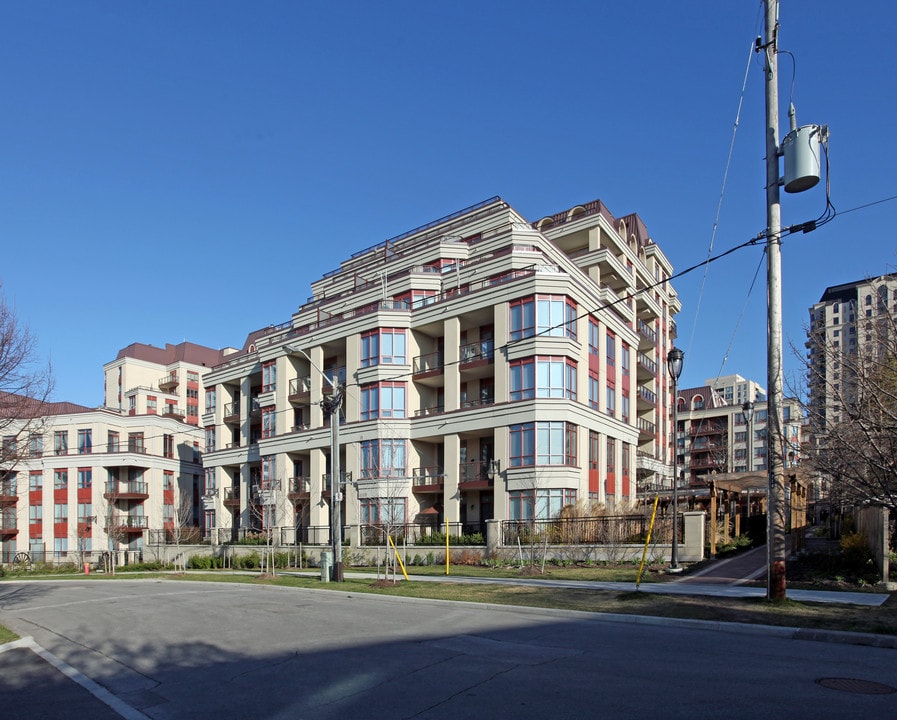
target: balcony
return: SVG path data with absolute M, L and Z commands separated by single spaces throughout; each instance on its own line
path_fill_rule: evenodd
M 311 376 L 306 377 L 290 379 L 289 388 L 288 401 L 295 403 L 301 403 L 309 401 L 311 393 Z
M 649 326 L 644 320 L 637 320 L 637 331 L 640 337 L 648 341 L 652 346 L 656 346 L 657 342 L 657 336 L 656 331 Z
M 10 536 L 18 534 L 17 519 L 15 512 L 2 512 L 0 515 L 0 536 Z
M 657 363 L 646 354 L 640 351 L 637 355 L 637 364 L 641 375 L 645 373 L 640 372 L 643 371 L 652 377 L 656 377 L 657 371 Z
M 637 401 L 642 405 L 646 405 L 652 407 L 656 406 L 657 401 L 657 397 L 656 393 L 643 385 L 639 385 L 638 388 Z
M 431 377 L 441 377 L 444 372 L 444 354 L 438 351 L 431 353 L 415 357 L 412 359 L 412 367 L 413 377 L 416 382 Z
M 106 518 L 105 529 L 107 533 L 116 531 L 124 533 L 141 533 L 148 528 L 148 518 L 145 516 L 121 515 L 113 515 Z
M 5 482 L 0 483 L 0 505 L 8 505 L 17 503 L 18 499 L 16 482 L 5 481 Z
M 223 422 L 232 424 L 240 422 L 240 406 L 239 402 L 232 402 L 224 405 L 223 412 Z
M 224 492 L 223 504 L 227 507 L 235 507 L 239 508 L 240 504 L 240 485 L 235 485 L 235 486 L 223 488 Z
M 164 409 L 162 413 L 162 417 L 166 417 L 178 420 L 183 421 L 186 415 L 184 411 L 179 408 L 179 406 L 172 404 L 167 404 Z
M 656 426 L 653 422 L 640 418 L 638 420 L 638 425 L 640 440 L 649 437 L 654 437 L 656 434 Z
M 430 466 L 412 469 L 412 492 L 421 494 L 430 493 L 441 495 L 444 491 L 445 473 L 443 466 Z
M 494 362 L 494 341 L 490 340 L 479 341 L 481 342 L 470 343 L 459 347 L 460 367 L 463 370 L 467 370 L 487 366 Z
M 148 484 L 142 481 L 122 482 L 114 481 L 107 483 L 103 498 L 114 501 L 119 500 L 145 500 L 149 498 L 148 488 Z
M 414 412 L 415 417 L 422 417 L 440 414 L 444 412 L 445 410 L 443 405 L 438 405 L 429 407 L 417 409 Z
M 724 424 L 701 422 L 695 425 L 694 425 L 689 428 L 689 436 L 717 435 L 727 432 L 727 426 Z
M 290 501 L 305 500 L 310 499 L 310 487 L 311 481 L 310 477 L 293 477 L 288 480 L 288 498 Z
M 158 382 L 158 386 L 161 391 L 168 392 L 176 388 L 179 384 L 178 373 L 171 373 L 162 377 Z
M 488 489 L 494 487 L 494 474 L 490 470 L 490 463 L 483 461 L 469 461 L 471 462 L 459 464 L 459 490 L 466 490 Z

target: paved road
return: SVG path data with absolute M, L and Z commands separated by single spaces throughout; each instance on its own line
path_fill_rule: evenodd
M 534 718 L 621 718 L 659 716 L 666 718 L 749 718 L 786 715 L 812 718 L 893 717 L 897 712 L 897 694 L 861 694 L 850 690 L 897 689 L 897 650 L 796 640 L 785 631 L 640 618 L 637 625 L 574 612 L 499 607 L 258 586 L 156 580 L 105 582 L 66 581 L 0 584 L 0 622 L 35 641 L 35 648 L 98 694 L 100 698 L 64 679 L 51 665 L 33 662 L 33 649 L 21 648 L 0 653 L 0 718 L 107 718 L 114 704 L 118 715 L 135 720 L 196 718 L 387 719 Z M 839 679 L 834 690 L 819 683 L 827 678 Z

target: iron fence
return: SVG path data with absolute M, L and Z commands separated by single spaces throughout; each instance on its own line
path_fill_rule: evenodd
M 570 518 L 559 518 L 548 520 L 521 520 L 501 521 L 501 545 L 531 544 L 554 544 L 567 545 L 590 544 L 600 545 L 637 544 L 646 542 L 650 518 L 643 515 Z M 673 522 L 671 516 L 655 519 L 651 537 L 658 542 L 671 542 Z M 680 514 L 677 529 L 679 541 L 683 539 L 683 520 Z

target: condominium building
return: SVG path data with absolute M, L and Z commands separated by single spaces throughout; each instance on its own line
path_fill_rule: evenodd
M 740 403 L 728 402 L 719 390 L 721 378 L 708 380 L 704 386 L 693 388 L 679 388 L 677 394 L 677 432 L 676 437 L 677 463 L 687 481 L 682 484 L 696 488 L 705 488 L 710 474 L 741 472 L 765 472 L 767 468 L 767 400 L 759 384 L 734 375 L 733 385 L 748 388 L 754 395 L 751 401 L 745 399 Z M 797 399 L 790 398 L 783 400 L 783 433 L 785 445 L 784 456 L 786 469 L 800 463 L 803 420 L 800 403 Z M 743 406 L 745 402 L 754 402 L 751 411 L 746 414 Z
M 862 347 L 877 341 L 880 332 L 892 333 L 894 319 L 897 315 L 897 273 L 828 287 L 817 302 L 809 309 L 810 321 L 807 340 L 808 380 L 810 399 L 810 415 L 814 423 L 823 429 L 828 421 L 839 422 L 841 418 L 843 393 L 848 373 L 843 372 L 840 356 L 857 354 Z
M 162 348 L 136 342 L 119 351 L 115 359 L 104 365 L 105 386 L 104 393 L 104 407 L 125 411 L 130 415 L 160 415 L 198 426 L 201 411 L 205 406 L 206 399 L 202 378 L 214 365 L 219 364 L 229 350 L 221 351 L 187 342 L 175 345 L 169 344 Z
M 331 501 L 341 501 L 346 526 L 455 522 L 472 531 L 487 520 L 555 516 L 564 506 L 589 503 L 620 511 L 635 501 L 637 478 L 669 479 L 669 386 L 663 363 L 672 342 L 679 300 L 668 282 L 673 268 L 636 214 L 616 219 L 599 200 L 530 222 L 497 196 L 358 252 L 312 284 L 312 296 L 286 322 L 250 333 L 242 347 L 205 375 L 208 413 L 203 414 L 206 524 L 221 528 L 224 536 L 270 523 L 296 529 L 300 542 L 327 542 Z M 335 494 L 330 484 L 332 433 L 321 402 L 332 393 L 332 383 L 340 387 L 344 401 L 338 417 L 340 484 Z M 263 518 L 258 506 L 275 509 Z
M 39 419 L 22 420 L 23 433 L 18 433 L 14 423 L 4 427 L 5 464 L 0 474 L 0 542 L 2 546 L 2 562 L 12 562 L 19 553 L 28 552 L 32 559 L 60 562 L 92 559 L 98 552 L 110 550 L 141 554 L 146 529 L 172 527 L 176 521 L 176 506 L 184 495 L 198 504 L 202 470 L 200 453 L 201 429 L 162 416 L 132 415 L 104 408 L 94 409 L 63 402 L 43 405 Z

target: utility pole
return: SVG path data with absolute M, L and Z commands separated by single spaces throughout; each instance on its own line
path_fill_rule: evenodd
M 767 365 L 768 401 L 767 434 L 768 490 L 767 515 L 767 597 L 771 600 L 783 600 L 786 596 L 785 557 L 785 496 L 783 466 L 783 409 L 781 247 L 781 234 L 779 152 L 777 47 L 779 0 L 765 0 L 765 37 L 762 45 L 758 45 L 757 50 L 765 55 L 766 140 L 767 262 Z

